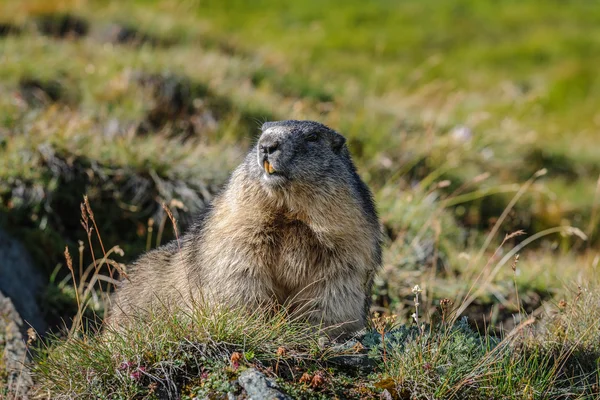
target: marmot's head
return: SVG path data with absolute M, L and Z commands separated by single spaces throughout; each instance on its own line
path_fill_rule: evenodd
M 324 125 L 313 121 L 305 121 L 287 120 L 289 121 L 269 122 L 262 125 L 262 132 L 255 149 L 256 159 L 255 170 L 261 177 L 262 184 L 268 189 L 275 190 L 298 182 L 317 185 L 326 183 L 344 170 L 349 160 L 348 152 L 345 146 L 345 137 Z

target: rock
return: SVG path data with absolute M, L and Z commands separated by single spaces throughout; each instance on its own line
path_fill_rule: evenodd
M 359 371 L 362 373 L 372 373 L 376 365 L 376 362 L 368 356 L 368 349 L 364 347 L 361 341 L 364 335 L 360 335 L 343 343 L 332 346 L 330 350 L 334 355 L 327 360 L 336 366 L 350 370 Z
M 38 299 L 39 295 L 43 290 L 43 282 L 42 275 L 34 265 L 32 260 L 24 246 L 5 232 L 0 229 L 0 291 L 11 300 L 18 314 L 24 322 L 19 326 L 23 334 L 29 326 L 33 327 L 37 332 L 42 333 L 46 330 L 46 324 L 38 304 Z
M 6 297 L 0 292 L 0 349 L 2 352 L 0 362 L 0 377 L 6 376 L 6 382 L 0 381 L 0 387 L 6 386 L 8 398 L 23 399 L 28 399 L 28 393 L 33 384 L 32 379 L 27 368 L 23 365 L 27 360 L 27 349 L 21 333 L 23 322 L 10 299 Z
M 254 369 L 248 369 L 242 372 L 238 380 L 241 387 L 246 391 L 248 400 L 292 400 L 292 398 L 281 392 L 276 384 L 269 379 L 266 378 L 265 375 Z
M 365 373 L 369 373 L 373 372 L 376 366 L 376 362 L 370 358 L 367 354 L 348 354 L 332 357 L 329 361 L 333 364 L 339 368 L 344 368 L 350 370 L 356 370 Z

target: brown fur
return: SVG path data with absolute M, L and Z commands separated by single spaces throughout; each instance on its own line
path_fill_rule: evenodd
M 380 230 L 376 215 L 367 213 L 354 180 L 359 178 L 351 171 L 337 171 L 330 181 L 318 185 L 298 179 L 283 190 L 266 187 L 258 182 L 254 164 L 257 155 L 254 151 L 233 174 L 223 193 L 214 200 L 211 211 L 178 244 L 172 243 L 145 254 L 134 264 L 130 282 L 125 281 L 115 297 L 111 320 L 119 324 L 126 315 L 150 308 L 157 302 L 172 304 L 189 304 L 189 299 L 203 299 L 212 304 L 254 307 L 274 301 L 307 313 L 312 323 L 336 327 L 331 330 L 333 334 L 356 331 L 364 326 L 372 279 L 380 263 Z M 372 201 L 365 185 L 360 182 L 362 189 Z

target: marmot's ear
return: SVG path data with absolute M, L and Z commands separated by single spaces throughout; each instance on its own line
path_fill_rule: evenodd
M 332 148 L 334 152 L 339 153 L 343 148 L 346 141 L 345 137 L 337 133 L 335 133 L 332 138 Z

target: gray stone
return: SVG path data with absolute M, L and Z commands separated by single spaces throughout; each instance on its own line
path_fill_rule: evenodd
M 7 233 L 0 229 L 0 290 L 6 297 L 10 298 L 16 310 L 24 322 L 21 328 L 23 333 L 30 325 L 38 332 L 43 333 L 47 327 L 38 304 L 38 299 L 40 294 L 43 290 L 43 280 L 41 274 L 35 266 L 29 254 L 23 245 Z
M 0 376 L 5 375 L 8 381 L 0 383 L 1 388 L 4 384 L 8 392 L 9 398 L 28 399 L 28 393 L 33 384 L 29 371 L 25 365 L 27 358 L 27 350 L 25 342 L 21 333 L 23 322 L 14 307 L 10 299 L 0 293 L 0 351 L 2 351 L 0 364 L 6 369 L 5 374 L 0 371 Z
M 248 400 L 292 400 L 292 398 L 281 392 L 276 384 L 255 369 L 248 369 L 242 372 L 238 380 L 241 387 L 246 391 Z
M 368 349 L 367 349 L 361 345 L 362 336 L 358 334 L 358 336 L 343 343 L 332 346 L 330 349 L 332 356 L 327 360 L 331 363 L 337 366 L 351 370 L 358 370 L 364 373 L 369 373 L 373 371 L 376 365 L 375 361 L 368 356 Z

